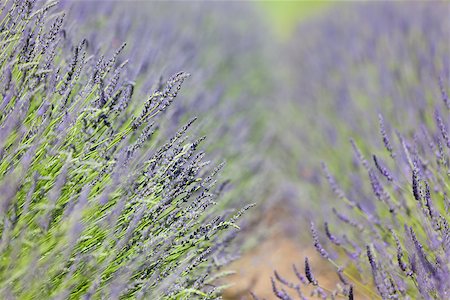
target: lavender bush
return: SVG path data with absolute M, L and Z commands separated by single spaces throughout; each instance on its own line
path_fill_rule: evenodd
M 95 1 L 62 1 L 68 12 L 68 28 L 79 27 L 81 34 L 86 33 L 94 52 L 105 50 L 111 45 L 120 46 L 124 40 L 133 46 L 123 49 L 123 57 L 130 57 L 123 71 L 134 78 L 137 96 L 146 97 L 142 93 L 159 84 L 161 74 L 172 74 L 180 70 L 196 70 L 186 83 L 187 87 L 177 99 L 177 104 L 167 112 L 161 134 L 170 137 L 179 126 L 198 115 L 197 127 L 193 128 L 196 135 L 209 137 L 202 144 L 205 150 L 205 159 L 213 161 L 226 161 L 226 167 L 222 171 L 223 178 L 229 179 L 219 203 L 212 209 L 219 213 L 232 209 L 238 209 L 256 202 L 260 204 L 238 224 L 248 235 L 239 235 L 240 241 L 235 243 L 237 252 L 256 242 L 265 230 L 256 225 L 267 208 L 263 204 L 273 204 L 266 200 L 274 196 L 275 187 L 273 171 L 265 150 L 269 145 L 268 134 L 271 123 L 266 121 L 271 112 L 267 108 L 279 83 L 271 73 L 274 50 L 267 40 L 271 35 L 257 10 L 248 3 L 228 3 L 221 2 L 205 3 L 192 1 L 158 2 L 132 1 L 125 3 L 118 1 L 99 2 Z M 87 29 L 95 27 L 95 31 Z M 230 17 L 236 21 L 230 22 Z
M 264 176 L 252 176 L 256 173 L 262 174 L 264 162 L 258 147 L 264 147 L 265 128 L 261 124 L 264 119 L 268 95 L 275 85 L 269 81 L 268 69 L 269 51 L 266 41 L 265 26 L 258 14 L 250 5 L 243 3 L 220 3 L 174 2 L 170 3 L 137 1 L 126 3 L 115 1 L 100 2 L 96 1 L 64 1 L 63 5 L 68 8 L 69 28 L 83 24 L 80 33 L 88 32 L 88 38 L 94 49 L 104 49 L 111 45 L 119 46 L 124 41 L 130 42 L 134 46 L 124 49 L 124 56 L 129 57 L 129 62 L 125 69 L 135 80 L 137 87 L 137 94 L 148 90 L 158 83 L 161 74 L 172 74 L 180 70 L 195 70 L 187 84 L 192 88 L 187 88 L 178 100 L 178 104 L 167 113 L 167 120 L 164 127 L 166 136 L 173 133 L 180 124 L 198 115 L 202 116 L 196 129 L 198 134 L 210 137 L 204 144 L 209 160 L 227 160 L 227 167 L 224 171 L 224 176 L 233 178 L 231 184 L 233 188 L 224 198 L 220 208 L 239 207 L 254 202 L 254 198 L 264 194 L 260 183 Z M 231 16 L 236 17 L 236 22 L 228 22 Z M 95 27 L 96 31 L 87 31 L 88 27 Z M 263 101 L 252 101 L 260 97 Z M 246 35 L 250 29 L 251 36 Z
M 164 80 L 156 80 L 144 90 L 153 90 L 145 97 L 137 75 L 129 74 L 128 62 L 120 53 L 127 47 L 120 45 L 109 55 L 102 55 L 88 38 L 76 42 L 71 38 L 74 28 L 67 30 L 64 14 L 53 1 L 9 1 L 2 5 L 0 27 L 0 95 L 0 189 L 1 193 L 0 292 L 3 299 L 53 298 L 58 299 L 122 298 L 183 299 L 196 297 L 216 298 L 222 288 L 214 284 L 213 271 L 228 260 L 222 255 L 224 248 L 235 236 L 235 229 L 221 235 L 226 228 L 237 227 L 235 223 L 244 210 L 218 212 L 212 210 L 225 185 L 215 183 L 221 165 L 209 167 L 199 146 L 203 139 L 189 137 L 188 132 L 195 119 L 187 120 L 184 126 L 173 132 L 167 130 L 166 112 L 190 74 L 180 71 Z
M 322 199 L 328 196 L 315 186 L 322 181 L 321 161 L 325 160 L 331 171 L 347 175 L 340 180 L 345 187 L 353 184 L 354 165 L 351 146 L 347 141 L 352 136 L 364 151 L 377 146 L 374 142 L 377 134 L 378 112 L 396 128 L 412 128 L 433 100 L 440 95 L 437 76 L 448 58 L 449 48 L 448 4 L 437 1 L 426 3 L 391 3 L 383 1 L 375 3 L 349 3 L 334 6 L 319 16 L 299 25 L 295 35 L 287 50 L 287 72 L 283 81 L 286 87 L 271 107 L 277 117 L 271 120 L 274 128 L 273 143 L 274 159 L 280 158 L 273 164 L 280 166 L 284 175 L 279 181 L 297 192 L 296 198 L 307 199 Z M 322 210 L 323 206 L 308 202 L 308 206 L 314 206 L 313 211 Z M 304 202 L 300 202 L 306 217 L 309 213 Z
M 338 182 L 324 164 L 325 174 L 336 197 L 347 205 L 344 210 L 332 208 L 337 221 L 324 222 L 324 233 L 320 234 L 312 222 L 311 231 L 316 251 L 336 267 L 338 276 L 341 282 L 334 291 L 324 287 L 315 279 L 306 257 L 304 277 L 294 266 L 295 272 L 303 284 L 316 286 L 314 293 L 324 298 L 347 295 L 348 299 L 353 299 L 355 291 L 364 298 L 379 299 L 447 299 L 450 292 L 450 243 L 448 185 L 449 163 L 448 150 L 450 149 L 447 119 L 449 115 L 448 96 L 450 82 L 447 70 L 441 79 L 442 105 L 436 103 L 435 111 L 424 117 L 416 131 L 407 136 L 396 130 L 394 139 L 386 132 L 384 120 L 380 115 L 380 138 L 386 147 L 386 153 L 377 155 L 373 154 L 369 161 L 352 140 L 354 150 L 361 166 L 360 175 L 370 183 L 371 189 L 361 191 L 360 198 L 372 198 L 374 208 L 368 208 L 357 199 L 342 190 Z M 299 284 L 291 283 L 275 272 L 275 278 L 272 283 L 275 295 L 281 299 L 293 299 L 278 283 L 296 291 L 301 298 L 305 299 Z M 331 244 L 334 251 L 326 250 L 323 243 Z
M 327 204 L 321 210 L 323 216 L 316 213 L 310 224 L 313 243 L 318 253 L 336 268 L 336 279 L 340 282 L 335 289 L 324 285 L 314 275 L 314 267 L 306 258 L 304 273 L 293 267 L 300 282 L 290 282 L 276 272 L 272 281 L 274 295 L 280 299 L 305 299 L 309 297 L 303 286 L 313 286 L 313 295 L 324 299 L 342 297 L 349 299 L 449 299 L 450 285 L 448 191 L 448 124 L 449 114 L 448 95 L 450 83 L 448 55 L 449 46 L 448 41 L 448 3 L 434 2 L 430 4 L 417 3 L 410 5 L 380 3 L 347 7 L 340 12 L 347 17 L 337 19 L 329 16 L 304 29 L 312 38 L 301 41 L 308 46 L 303 50 L 313 56 L 302 62 L 310 79 L 296 78 L 306 101 L 316 99 L 315 103 L 304 109 L 314 117 L 309 125 L 318 127 L 324 143 L 340 149 L 347 149 L 342 144 L 348 136 L 353 136 L 348 145 L 352 152 L 336 151 L 328 147 L 326 163 L 322 164 L 322 177 L 330 185 L 333 196 L 319 190 L 315 195 L 321 195 Z M 323 151 L 317 139 L 303 131 L 291 132 L 306 138 L 300 141 L 317 145 L 318 152 Z M 330 40 L 313 34 L 316 30 L 338 41 L 330 44 Z M 321 179 L 316 175 L 312 180 L 317 190 L 322 188 Z M 325 43 L 331 47 L 324 54 L 320 43 Z M 310 49 L 317 49 L 318 54 L 313 54 Z M 318 153 L 310 159 L 320 159 Z

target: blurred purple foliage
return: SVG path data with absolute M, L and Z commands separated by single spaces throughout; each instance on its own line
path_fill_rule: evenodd
M 303 175 L 304 170 L 311 169 L 314 177 L 307 199 L 317 199 L 320 207 L 311 202 L 309 207 L 300 199 L 304 215 L 316 222 L 325 220 L 324 231 L 312 228 L 313 242 L 320 254 L 334 265 L 342 282 L 334 289 L 322 287 L 319 279 L 314 294 L 325 297 L 343 296 L 353 300 L 354 294 L 364 298 L 385 299 L 447 299 L 450 292 L 449 222 L 447 193 L 449 187 L 448 142 L 448 92 L 450 87 L 449 64 L 450 36 L 449 3 L 437 2 L 394 3 L 382 2 L 345 4 L 314 20 L 301 25 L 297 33 L 299 47 L 292 47 L 295 69 L 290 74 L 294 90 L 288 100 L 278 106 L 285 116 L 301 115 L 297 124 L 281 124 L 280 128 L 285 134 L 279 134 L 278 138 L 286 151 L 297 150 L 298 169 L 293 171 L 290 165 L 285 166 L 286 173 Z M 322 174 L 317 167 L 320 160 L 325 161 Z M 330 185 L 331 194 L 322 187 L 327 180 Z M 281 299 L 295 299 L 284 291 Z M 300 142 L 296 145 L 291 142 L 294 137 Z M 309 265 L 305 271 L 307 276 L 311 271 Z M 287 284 L 277 279 L 275 283 Z

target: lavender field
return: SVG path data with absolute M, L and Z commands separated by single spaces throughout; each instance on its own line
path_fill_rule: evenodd
M 450 3 L 446 1 L 290 2 L 115 1 L 39 0 L 0 0 L 0 299 L 412 299 L 450 299 Z

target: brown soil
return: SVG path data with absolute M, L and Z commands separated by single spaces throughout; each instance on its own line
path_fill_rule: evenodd
M 252 299 L 250 291 L 262 299 L 276 299 L 273 293 L 270 279 L 273 275 L 274 269 L 283 277 L 294 283 L 300 283 L 296 277 L 292 265 L 295 263 L 298 269 L 303 273 L 304 267 L 304 260 L 306 256 L 309 258 L 312 270 L 314 275 L 319 282 L 321 287 L 332 290 L 338 281 L 338 279 L 333 268 L 311 248 L 303 248 L 297 243 L 285 237 L 281 236 L 267 239 L 263 242 L 255 249 L 247 253 L 238 260 L 228 267 L 231 270 L 236 271 L 236 274 L 228 278 L 228 282 L 233 283 L 233 286 L 226 290 L 223 296 L 225 300 L 243 300 Z M 305 296 L 309 296 L 312 289 L 302 288 Z
M 310 240 L 300 242 L 298 234 L 288 229 L 302 225 L 289 209 L 280 209 L 283 205 L 269 209 L 265 217 L 260 219 L 253 227 L 272 229 L 271 233 L 253 249 L 245 253 L 241 258 L 230 265 L 227 269 L 237 272 L 233 275 L 226 278 L 226 282 L 233 285 L 223 293 L 223 300 L 254 300 L 250 293 L 252 291 L 258 298 L 268 300 L 277 299 L 273 292 L 271 282 L 275 270 L 284 278 L 296 284 L 300 283 L 293 270 L 294 263 L 299 271 L 304 275 L 304 259 L 308 257 L 313 275 L 318 280 L 320 287 L 328 291 L 332 291 L 340 281 L 336 273 L 336 268 L 318 254 Z M 302 284 L 301 289 L 305 297 L 309 299 L 319 299 L 310 295 L 314 286 L 306 286 Z M 355 299 L 368 299 L 355 289 Z M 285 288 L 295 298 L 295 291 Z M 348 299 L 342 296 L 335 299 Z M 248 232 L 242 234 L 252 234 L 252 230 Z M 283 287 L 279 282 L 277 287 Z
M 275 270 L 284 278 L 296 284 L 300 283 L 293 270 L 293 263 L 300 272 L 304 273 L 304 259 L 308 256 L 313 274 L 319 282 L 321 287 L 333 290 L 338 280 L 335 269 L 315 251 L 310 240 L 302 242 L 309 246 L 299 244 L 299 232 L 292 232 L 292 228 L 302 225 L 296 216 L 292 212 L 288 205 L 277 204 L 265 211 L 252 228 L 266 228 L 266 237 L 255 247 L 227 268 L 237 273 L 227 278 L 227 282 L 233 285 L 223 293 L 224 300 L 242 300 L 253 299 L 250 292 L 254 293 L 258 298 L 267 300 L 276 299 L 273 293 L 271 282 Z M 302 291 L 305 296 L 309 296 L 313 288 L 302 285 Z M 248 230 L 245 234 L 253 234 L 252 230 Z M 282 287 L 278 282 L 277 286 Z

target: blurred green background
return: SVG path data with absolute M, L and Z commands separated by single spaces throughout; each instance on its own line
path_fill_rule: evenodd
M 315 16 L 334 3 L 330 1 L 259 1 L 257 3 L 267 17 L 277 35 L 282 39 L 285 40 L 291 36 L 299 22 L 303 20 Z

